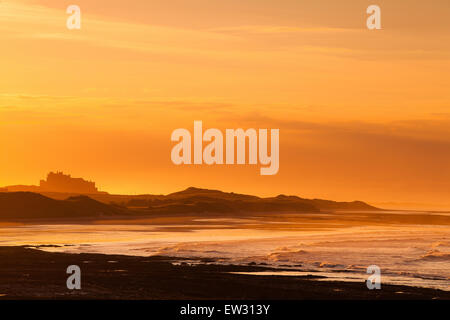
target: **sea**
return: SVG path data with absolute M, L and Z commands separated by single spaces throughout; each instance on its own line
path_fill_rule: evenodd
M 254 275 L 277 275 L 289 277 L 312 275 L 319 276 L 318 281 L 364 281 L 369 278 L 368 266 L 378 266 L 381 272 L 381 284 L 392 284 L 450 290 L 450 214 L 441 212 L 386 211 L 382 213 L 352 212 L 296 214 L 265 214 L 240 217 L 207 217 L 200 215 L 132 219 L 128 218 L 86 221 L 0 223 L 0 246 L 10 246 L 27 245 L 51 252 L 116 254 L 143 256 L 163 256 L 180 258 L 173 263 L 187 263 L 194 265 L 204 263 L 242 265 L 258 265 L 273 268 L 269 271 L 247 273 Z

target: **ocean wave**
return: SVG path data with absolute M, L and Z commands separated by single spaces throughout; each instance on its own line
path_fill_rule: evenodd
M 367 268 L 367 266 L 355 265 L 351 264 L 353 265 L 349 265 L 345 268 L 348 270 L 357 271 L 363 271 L 365 272 Z
M 433 261 L 450 261 L 450 252 L 442 252 L 438 250 L 430 250 L 430 251 L 420 257 L 418 260 Z
M 177 245 L 161 247 L 154 253 L 164 255 L 171 254 L 186 253 L 195 252 L 195 250 L 189 249 L 184 245 L 182 244 L 177 244 Z
M 434 249 L 441 247 L 446 247 L 450 246 L 450 243 L 448 242 L 443 241 L 440 241 L 432 243 L 431 248 Z
M 302 249 L 297 250 L 285 252 L 273 252 L 268 254 L 267 257 L 268 260 L 276 262 L 297 262 L 298 256 L 301 255 L 307 254 L 308 252 Z
M 345 267 L 341 264 L 334 263 L 328 262 L 317 262 L 314 264 L 320 268 L 335 268 L 339 267 L 341 268 Z

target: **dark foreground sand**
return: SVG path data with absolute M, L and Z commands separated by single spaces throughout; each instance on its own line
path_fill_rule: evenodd
M 165 299 L 271 299 L 275 300 L 280 299 L 450 299 L 450 292 L 412 287 L 383 285 L 381 290 L 367 290 L 365 283 L 354 283 L 319 281 L 313 277 L 253 276 L 232 274 L 228 272 L 266 271 L 271 269 L 255 266 L 232 266 L 202 265 L 192 266 L 185 264 L 172 266 L 172 262 L 180 260 L 163 257 L 136 257 L 115 255 L 50 253 L 23 247 L 0 247 L 0 299 Z M 69 291 L 66 287 L 66 270 L 69 265 L 79 265 L 82 271 L 82 290 Z

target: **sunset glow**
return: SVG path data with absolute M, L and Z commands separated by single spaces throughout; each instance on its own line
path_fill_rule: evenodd
M 82 11 L 81 30 L 67 30 L 65 8 L 72 3 L 56 0 L 7 0 L 0 3 L 0 142 L 3 152 L 0 161 L 0 186 L 19 184 L 37 184 L 49 171 L 60 170 L 96 181 L 101 190 L 121 194 L 167 193 L 193 186 L 260 195 L 294 194 L 304 197 L 351 201 L 359 198 L 374 204 L 450 209 L 450 12 L 448 0 L 424 1 L 378 1 L 383 10 L 383 30 L 369 31 L 365 26 L 365 9 L 371 2 L 365 0 L 346 2 L 328 0 L 312 1 L 237 1 L 146 1 L 76 0 Z M 177 128 L 193 130 L 192 123 L 201 119 L 207 128 L 280 129 L 280 163 L 278 175 L 261 176 L 256 166 L 175 166 L 171 160 L 171 132 Z

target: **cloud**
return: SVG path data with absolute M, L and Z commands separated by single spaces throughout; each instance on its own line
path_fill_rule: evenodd
M 212 32 L 223 33 L 237 35 L 259 35 L 257 34 L 266 35 L 293 34 L 324 34 L 347 33 L 353 33 L 362 32 L 361 29 L 323 27 L 298 27 L 278 25 L 251 25 L 247 26 L 238 26 L 230 27 L 214 28 L 209 30 Z
M 65 24 L 66 14 L 60 10 L 34 5 L 27 5 L 20 3 L 6 2 L 0 12 L 0 30 L 4 29 L 1 36 L 9 38 L 21 38 L 59 40 L 85 42 L 91 45 L 127 49 L 137 51 L 144 51 L 158 53 L 176 53 L 180 54 L 195 53 L 203 47 L 202 43 L 211 42 L 218 44 L 222 41 L 236 39 L 233 37 L 207 31 L 172 27 L 138 24 L 127 22 L 114 21 L 82 13 L 82 28 L 78 31 L 70 31 L 66 29 Z
M 244 114 L 234 114 L 221 118 L 221 121 L 226 122 L 240 123 L 244 127 L 253 127 L 258 128 L 262 127 L 277 128 L 286 132 L 286 135 L 307 134 L 334 137 L 367 137 L 378 137 L 379 140 L 414 141 L 420 143 L 434 143 L 448 148 L 450 153 L 450 119 L 443 118 L 431 119 L 420 119 L 388 121 L 382 122 L 356 121 L 316 121 L 318 122 L 297 120 L 284 119 L 266 115 L 256 110 L 253 112 L 248 112 Z

